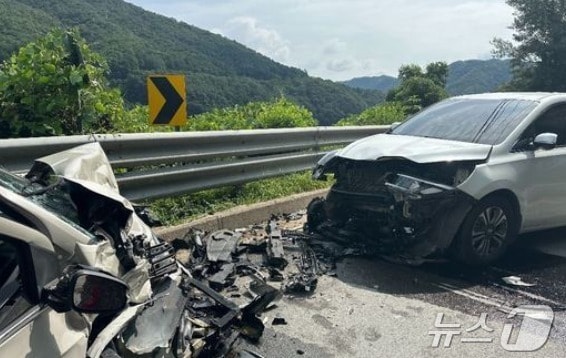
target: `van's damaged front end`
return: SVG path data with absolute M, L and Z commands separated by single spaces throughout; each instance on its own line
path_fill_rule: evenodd
M 472 160 L 418 163 L 402 157 L 382 157 L 377 160 L 364 160 L 348 158 L 332 152 L 320 161 L 313 173 L 313 179 L 324 180 L 327 174 L 333 174 L 335 182 L 325 200 L 314 201 L 309 207 L 309 229 L 320 233 L 363 240 L 385 254 L 401 256 L 409 260 L 419 260 L 434 253 L 448 249 L 462 222 L 475 203 L 475 199 L 457 188 L 470 176 L 478 161 Z

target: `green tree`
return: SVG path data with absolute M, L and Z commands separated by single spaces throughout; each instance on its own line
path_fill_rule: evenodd
M 402 121 L 405 119 L 405 110 L 406 106 L 404 104 L 397 102 L 385 102 L 385 103 L 369 108 L 357 115 L 352 115 L 337 122 L 336 126 L 365 125 L 384 125 Z
M 193 130 L 219 130 L 242 129 L 277 128 L 302 127 L 315 126 L 318 124 L 310 111 L 304 107 L 298 105 L 284 97 L 278 99 L 270 102 L 251 102 L 245 105 L 212 110 L 212 111 L 195 116 L 189 120 L 188 129 Z
M 45 36 L 23 47 L 0 66 L 0 137 L 15 137 L 65 135 L 105 130 L 111 127 L 116 118 L 123 115 L 123 101 L 118 90 L 106 89 L 104 76 L 107 71 L 107 66 L 102 58 L 90 50 L 76 30 L 67 31 L 53 30 Z
M 446 62 L 434 62 L 426 65 L 426 72 L 425 77 L 431 80 L 439 86 L 443 88 L 446 86 L 448 76 L 449 68 Z
M 514 31 L 513 42 L 497 38 L 493 40 L 495 56 L 511 59 L 513 79 L 506 89 L 513 90 L 552 91 L 566 91 L 566 0 L 507 0 L 507 3 L 515 9 L 515 17 L 512 27 Z
M 399 86 L 389 91 L 386 98 L 387 102 L 397 102 L 402 103 L 405 107 L 405 113 L 410 114 L 415 113 L 423 108 L 435 103 L 447 97 L 448 95 L 445 89 L 448 73 L 448 65 L 443 62 L 435 62 L 427 65 L 425 73 L 419 65 L 402 65 L 399 70 L 399 78 L 401 82 Z
M 402 82 L 415 77 L 423 77 L 424 75 L 422 68 L 418 65 L 414 64 L 411 64 L 407 65 L 403 65 L 399 68 L 398 75 L 398 79 Z

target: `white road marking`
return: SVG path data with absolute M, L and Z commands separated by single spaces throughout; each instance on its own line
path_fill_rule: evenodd
M 511 292 L 530 298 L 536 300 L 543 302 L 551 303 L 551 304 L 562 307 L 566 307 L 566 304 L 546 298 L 542 296 L 521 290 L 513 288 L 498 284 L 499 283 L 492 283 L 494 286 L 505 290 Z
M 445 290 L 453 293 L 470 299 L 481 303 L 495 307 L 505 313 L 510 313 L 513 308 L 507 305 L 505 305 L 505 301 L 495 299 L 478 293 L 468 289 L 462 289 L 452 285 L 444 283 L 432 283 L 433 285 Z

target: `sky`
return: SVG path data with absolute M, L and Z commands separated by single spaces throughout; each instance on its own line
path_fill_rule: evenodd
M 501 0 L 234 0 L 126 0 L 146 9 L 187 23 L 237 41 L 278 62 L 305 70 L 312 76 L 335 80 L 345 80 L 361 76 L 396 75 L 399 67 L 404 64 L 416 64 L 423 65 L 435 61 L 445 61 L 449 63 L 459 60 L 492 58 L 490 41 L 495 37 L 510 39 L 512 34 L 513 9 Z

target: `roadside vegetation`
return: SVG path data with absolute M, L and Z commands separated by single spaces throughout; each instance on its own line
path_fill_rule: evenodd
M 207 190 L 178 197 L 159 199 L 152 203 L 152 210 L 164 225 L 176 224 L 237 206 L 262 202 L 295 194 L 329 187 L 333 181 L 316 181 L 312 179 L 310 172 L 302 172 L 253 182 L 241 185 Z

